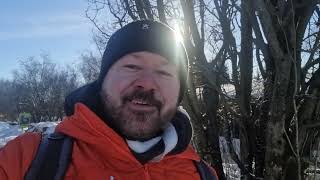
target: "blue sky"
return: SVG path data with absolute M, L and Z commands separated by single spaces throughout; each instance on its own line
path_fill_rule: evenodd
M 87 0 L 1 0 L 0 11 L 0 78 L 8 79 L 12 78 L 12 71 L 19 68 L 19 60 L 27 58 L 31 56 L 38 56 L 44 53 L 48 53 L 52 61 L 63 66 L 63 65 L 75 63 L 82 53 L 88 50 L 94 50 L 95 46 L 92 40 L 92 30 L 93 26 L 85 16 L 85 11 L 87 7 Z

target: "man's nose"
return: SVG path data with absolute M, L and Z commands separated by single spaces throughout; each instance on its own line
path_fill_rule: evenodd
M 153 73 L 151 72 L 142 72 L 136 80 L 134 85 L 139 88 L 143 88 L 146 91 L 152 90 L 153 91 L 159 88 L 158 87 L 158 86 L 155 78 Z

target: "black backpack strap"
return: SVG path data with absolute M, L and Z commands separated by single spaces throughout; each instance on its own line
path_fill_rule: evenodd
M 41 168 L 42 163 L 44 158 L 45 158 L 46 151 L 49 143 L 47 136 L 43 137 L 42 138 L 38 148 L 36 155 L 31 164 L 31 165 L 28 170 L 26 174 L 24 179 L 27 180 L 38 179 L 38 172 Z
M 215 174 L 206 163 L 202 160 L 198 161 L 194 161 L 194 163 L 200 176 L 200 179 L 203 180 L 218 180 Z
M 64 176 L 70 162 L 72 154 L 73 140 L 72 138 L 64 134 L 56 132 L 43 137 L 40 144 L 36 155 L 28 171 L 25 176 L 25 180 L 44 180 L 42 179 L 51 180 L 61 180 Z

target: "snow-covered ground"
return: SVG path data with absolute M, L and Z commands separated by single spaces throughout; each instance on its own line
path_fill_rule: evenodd
M 53 132 L 55 128 L 55 126 L 60 122 L 48 122 L 32 123 L 26 128 L 23 129 L 19 126 L 21 125 L 12 125 L 7 122 L 0 122 L 0 148 L 4 146 L 7 142 L 13 139 L 21 134 L 25 132 L 42 132 L 43 134 L 47 134 Z
M 241 180 L 240 169 L 238 166 L 233 160 L 230 155 L 230 151 L 226 141 L 225 137 L 220 136 L 219 139 L 219 144 L 222 158 L 223 164 L 224 173 L 225 173 L 227 180 Z M 232 140 L 232 144 L 235 151 L 239 158 L 240 152 L 240 140 L 238 139 L 233 138 Z
M 5 122 L 0 122 L 0 148 L 6 144 L 9 141 L 13 139 L 17 136 L 23 133 L 23 131 L 20 127 L 19 125 L 10 125 L 9 123 Z
M 59 122 L 42 122 L 38 123 L 31 123 L 28 128 L 27 130 L 26 128 L 26 132 L 42 132 L 44 135 L 52 133 Z

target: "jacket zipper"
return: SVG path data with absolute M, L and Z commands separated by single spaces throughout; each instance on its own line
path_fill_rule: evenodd
M 144 175 L 146 180 L 151 180 L 150 177 L 148 166 L 149 165 L 144 165 Z

